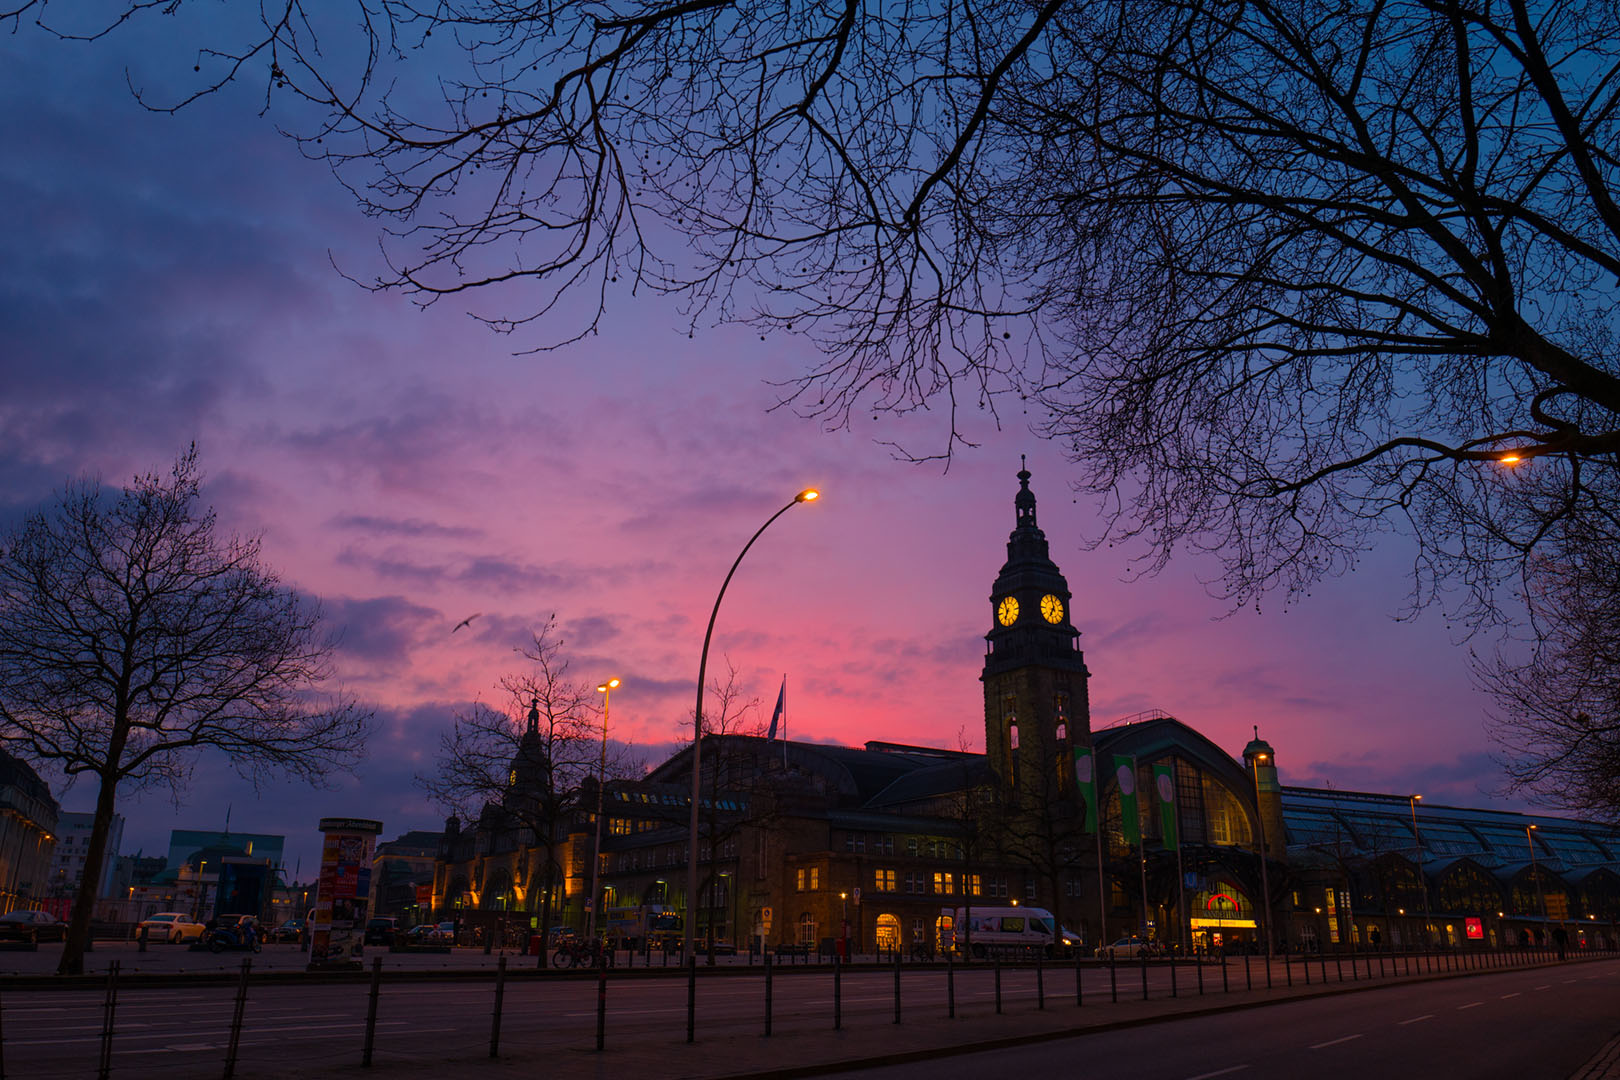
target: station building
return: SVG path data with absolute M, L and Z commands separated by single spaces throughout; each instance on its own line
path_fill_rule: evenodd
M 1153 712 L 1092 729 L 1086 666 L 1068 587 L 1039 526 L 1029 472 L 1020 470 L 1006 558 L 991 587 L 982 682 L 986 748 L 984 754 L 876 741 L 855 748 L 727 734 L 705 736 L 702 757 L 698 899 L 684 896 L 692 784 L 690 747 L 675 754 L 640 780 L 610 780 L 603 794 L 599 911 L 673 911 L 695 916 L 700 938 L 733 948 L 799 945 L 819 948 L 846 936 L 853 951 L 939 951 L 950 941 L 954 910 L 1019 904 L 1044 908 L 1091 946 L 1133 933 L 1184 947 L 1304 950 L 1425 945 L 1467 949 L 1559 940 L 1576 949 L 1620 947 L 1620 831 L 1602 824 L 1509 811 L 1432 805 L 1417 796 L 1281 786 L 1277 751 L 1258 734 L 1235 756 L 1178 718 Z M 536 843 L 493 805 L 465 830 L 452 820 L 435 867 L 433 904 L 440 917 L 537 920 Z M 563 874 L 551 900 L 556 921 L 582 927 L 595 837 L 596 789 L 589 783 L 554 838 Z

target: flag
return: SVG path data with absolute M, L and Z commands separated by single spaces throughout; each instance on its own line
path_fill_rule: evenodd
M 786 677 L 784 675 L 767 736 L 768 740 L 775 740 L 777 733 L 778 725 L 785 712 Z
M 1121 827 L 1126 844 L 1140 845 L 1141 836 L 1136 787 L 1135 759 L 1127 756 L 1115 755 L 1114 762 L 1120 798 L 1121 818 Z
M 1155 791 L 1160 812 L 1162 841 L 1165 850 L 1175 850 L 1179 848 L 1179 834 L 1174 767 L 1172 763 L 1156 764 L 1153 768 Z
M 1097 807 L 1094 756 L 1090 747 L 1075 746 L 1073 750 L 1074 767 L 1076 783 L 1085 808 L 1084 831 L 1088 833 L 1095 833 L 1097 829 Z

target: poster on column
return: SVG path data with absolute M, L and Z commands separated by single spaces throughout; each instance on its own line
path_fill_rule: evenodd
M 383 828 L 380 822 L 362 819 L 326 818 L 319 821 L 323 836 L 321 864 L 317 882 L 317 893 L 310 925 L 311 936 L 310 969 L 357 968 L 362 966 L 363 934 L 366 922 L 372 858 L 376 838 Z

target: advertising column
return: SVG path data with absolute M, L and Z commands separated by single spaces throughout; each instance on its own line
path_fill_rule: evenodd
M 322 818 L 319 826 L 324 835 L 316 898 L 311 926 L 310 971 L 362 967 L 363 935 L 366 922 L 372 857 L 376 838 L 382 829 L 382 823 L 365 819 Z

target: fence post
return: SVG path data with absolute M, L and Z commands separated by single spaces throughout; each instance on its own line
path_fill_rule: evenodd
M 1149 996 L 1148 990 L 1147 963 L 1145 949 L 1139 949 L 1139 960 L 1140 976 L 1142 995 L 1142 1000 L 1147 1001 Z
M 380 991 L 381 957 L 373 957 L 372 975 L 370 983 L 369 999 L 362 1058 L 362 1065 L 368 1067 L 372 1064 L 373 1056 L 377 1013 Z
M 108 1080 L 110 1072 L 112 1042 L 117 999 L 117 982 L 120 965 L 117 960 L 108 965 L 108 981 L 104 1003 L 104 1020 L 101 1040 L 98 1073 L 99 1080 Z
M 1223 988 L 1223 993 L 1230 993 L 1227 956 L 1224 950 L 1221 954 L 1221 968 Z
M 607 988 L 606 969 L 604 965 L 598 969 L 597 1002 L 596 1050 L 601 1051 L 605 1049 L 605 1027 L 607 996 Z
M 1116 960 L 1114 950 L 1110 948 L 1108 957 L 1110 982 L 1111 1003 L 1117 1004 L 1118 1000 Z
M 900 953 L 897 948 L 895 952 L 894 975 L 894 1016 L 893 1023 L 897 1025 L 901 1023 L 901 962 Z
M 242 962 L 227 1050 L 225 1065 L 223 1074 L 224 1080 L 230 1080 L 234 1075 L 243 1023 L 249 974 L 251 967 L 251 958 L 245 958 Z M 3 1067 L 0 1067 L 0 1077 L 3 1077 Z
M 1045 1006 L 1044 995 L 1044 979 L 1043 958 L 1041 953 L 1037 950 L 1036 957 L 1037 997 L 1037 1009 L 1043 1011 Z
M 841 1030 L 841 971 L 842 967 L 841 956 L 835 952 L 833 959 L 834 1005 L 834 1030 Z
M 1174 998 L 1178 997 L 1177 973 L 1175 953 L 1171 953 L 1170 958 L 1170 967 L 1171 997 Z
M 489 1057 L 493 1059 L 498 1057 L 498 1051 L 504 994 L 504 984 L 507 959 L 504 954 L 499 957 L 496 971 L 494 999 L 489 1051 Z M 598 1048 L 600 1050 L 600 1034 Z
M 1198 991 L 1199 996 L 1203 996 L 1204 992 L 1204 978 L 1203 974 L 1204 958 L 1195 951 L 1194 957 Z
M 995 999 L 995 1011 L 998 1016 L 1003 1012 L 1000 957 L 998 953 L 993 959 L 993 964 Z
M 1286 985 L 1290 988 L 1293 986 L 1291 968 L 1291 954 L 1284 952 L 1285 974 Z
M 1077 1007 L 1083 1007 L 1083 989 L 1082 968 L 1080 951 L 1076 949 L 1074 953 L 1075 984 L 1076 1002 Z
M 1250 955 L 1246 950 L 1244 953 L 1244 962 L 1246 985 L 1247 990 L 1253 990 L 1253 983 L 1250 965 Z
M 947 986 L 948 1008 L 948 1018 L 956 1019 L 956 1004 L 954 984 L 954 962 L 952 953 L 947 952 L 946 958 L 947 962 Z
M 765 1016 L 764 1033 L 767 1038 L 772 1034 L 773 1006 L 773 964 L 771 952 L 766 947 L 763 951 L 763 958 L 765 973 Z
M 687 1036 L 686 1040 L 688 1044 L 695 1042 L 695 1018 L 697 961 L 695 955 L 688 959 L 687 1028 Z

